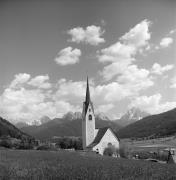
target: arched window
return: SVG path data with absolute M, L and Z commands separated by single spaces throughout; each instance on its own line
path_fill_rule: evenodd
M 89 120 L 92 120 L 92 115 L 89 115 Z
M 113 144 L 109 142 L 108 145 L 108 147 L 111 147 L 112 145 Z

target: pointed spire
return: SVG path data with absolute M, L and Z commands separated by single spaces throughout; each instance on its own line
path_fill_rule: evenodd
M 90 102 L 90 97 L 89 84 L 88 75 L 87 78 L 87 83 L 86 96 L 85 102 L 88 103 Z

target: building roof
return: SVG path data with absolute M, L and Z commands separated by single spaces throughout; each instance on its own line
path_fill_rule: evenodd
M 113 134 L 114 134 L 117 139 L 117 140 L 121 141 L 119 139 L 110 127 L 102 127 L 104 128 L 99 128 L 96 136 L 94 140 L 87 148 L 92 148 L 98 144 L 101 140 L 108 129 L 110 129 Z
M 96 136 L 94 140 L 88 147 L 89 148 L 91 148 L 98 144 L 106 132 L 109 127 L 105 127 L 103 128 L 99 128 Z
M 89 85 L 89 81 L 87 76 L 87 83 L 86 94 L 85 103 L 84 101 L 85 107 L 85 113 L 86 115 L 89 104 L 91 105 L 93 111 L 94 111 L 93 107 L 93 103 L 91 101 L 90 96 Z
M 85 102 L 89 103 L 91 101 L 90 98 L 89 84 L 88 77 L 87 78 L 87 84 L 86 93 L 86 97 Z

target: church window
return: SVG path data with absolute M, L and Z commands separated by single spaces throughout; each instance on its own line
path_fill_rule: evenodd
M 113 144 L 109 142 L 108 145 L 108 147 L 111 147 L 112 145 Z
M 89 120 L 92 120 L 92 115 L 89 115 Z
M 91 109 L 89 107 L 89 112 L 91 112 Z

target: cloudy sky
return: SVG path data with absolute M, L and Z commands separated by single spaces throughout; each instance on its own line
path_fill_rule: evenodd
M 65 113 L 69 111 L 81 111 L 85 95 L 86 77 L 88 74 L 90 81 L 91 96 L 96 112 L 103 112 L 112 119 L 115 119 L 132 107 L 137 107 L 152 114 L 163 112 L 176 107 L 176 0 L 150 0 L 146 1 L 136 0 L 91 0 L 93 1 L 82 0 L 0 0 L 0 59 L 0 116 L 7 118 L 12 122 L 23 121 L 30 123 L 35 120 L 39 119 L 45 115 L 51 118 L 60 117 Z

